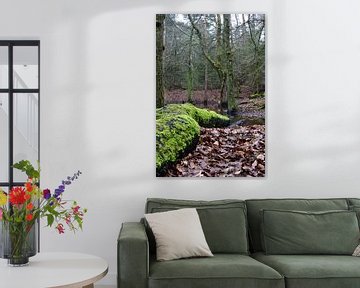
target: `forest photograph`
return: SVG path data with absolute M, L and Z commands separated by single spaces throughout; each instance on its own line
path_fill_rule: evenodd
M 265 70 L 265 14 L 156 14 L 156 177 L 265 177 L 265 172 Z

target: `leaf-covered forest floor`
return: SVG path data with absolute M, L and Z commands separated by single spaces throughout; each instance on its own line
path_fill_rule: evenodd
M 202 128 L 199 142 L 195 150 L 190 153 L 169 169 L 166 176 L 175 177 L 248 177 L 261 177 L 265 176 L 265 125 L 251 125 L 249 126 L 234 126 L 227 128 Z
M 249 94 L 243 93 L 240 97 L 236 99 L 238 107 L 237 112 L 231 119 L 232 124 L 228 127 L 224 128 L 201 128 L 201 133 L 200 138 L 195 150 L 191 152 L 169 168 L 165 176 L 170 177 L 265 177 L 265 101 L 264 97 L 250 97 Z M 206 95 L 207 105 L 204 105 L 205 96 L 203 91 L 194 91 L 192 99 L 196 106 L 205 108 L 220 112 L 219 102 L 220 96 L 220 90 L 209 90 Z M 187 103 L 187 90 L 174 90 L 165 93 L 165 103 Z

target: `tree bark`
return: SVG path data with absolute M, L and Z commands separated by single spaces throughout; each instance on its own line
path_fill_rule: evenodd
M 156 106 L 157 108 L 165 106 L 164 105 L 164 85 L 163 64 L 164 39 L 164 25 L 165 15 L 163 14 L 157 14 L 156 17 Z
M 236 106 L 234 94 L 234 86 L 233 63 L 233 53 L 231 45 L 231 14 L 224 14 L 223 19 L 224 17 L 223 30 L 223 39 L 225 56 L 226 68 L 226 93 L 228 114 L 232 113 L 236 110 Z
M 222 38 L 222 31 L 223 33 L 222 25 L 221 16 L 220 14 L 216 14 L 216 57 L 218 62 L 222 67 L 223 65 L 223 54 L 224 50 Z M 226 67 L 223 67 L 223 68 L 219 74 L 219 77 L 221 86 L 220 93 L 220 106 L 222 112 L 224 110 L 223 109 L 227 107 L 227 98 L 225 94 L 226 86 L 225 88 L 226 78 Z
M 189 45 L 188 64 L 188 68 L 187 83 L 188 101 L 186 102 L 192 103 L 193 101 L 192 97 L 193 91 L 193 69 L 192 56 L 192 52 L 193 38 L 194 30 L 192 27 L 189 40 Z
M 257 70 L 259 65 L 258 62 L 259 62 L 258 59 L 259 55 L 258 54 L 258 42 L 255 35 L 254 36 L 253 25 L 254 18 L 250 13 L 248 16 L 248 25 L 250 37 L 252 43 L 254 47 L 254 56 L 255 70 L 253 74 L 253 77 L 252 84 L 254 92 L 257 93 L 259 92 L 259 87 L 260 85 L 258 79 L 258 74 Z
M 205 58 L 205 64 L 204 62 L 205 67 L 204 72 L 204 105 L 206 108 L 208 101 L 207 97 L 208 83 L 208 63 Z M 208 31 L 209 27 L 208 23 L 207 14 L 205 14 L 204 19 L 204 38 L 205 50 L 207 54 L 208 52 Z

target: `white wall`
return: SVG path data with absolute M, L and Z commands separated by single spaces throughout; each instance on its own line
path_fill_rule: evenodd
M 42 229 L 42 251 L 75 251 L 97 254 L 107 259 L 110 265 L 109 275 L 102 283 L 115 284 L 116 266 L 116 240 L 121 223 L 125 221 L 137 221 L 142 215 L 146 197 L 192 198 L 197 199 L 284 197 L 332 197 L 359 196 L 360 180 L 360 83 L 359 79 L 360 53 L 360 39 L 358 31 L 360 15 L 360 2 L 356 0 L 194 0 L 190 1 L 140 0 L 109 0 L 103 1 L 75 0 L 1 0 L 0 19 L 0 39 L 41 39 L 41 156 L 43 185 L 53 187 L 66 175 L 78 169 L 84 172 L 80 180 L 70 188 L 66 195 L 75 198 L 89 209 L 83 232 L 75 235 L 70 233 L 60 236 L 47 229 Z M 155 179 L 155 94 L 155 60 L 154 21 L 156 12 L 262 12 L 267 14 L 267 177 L 263 179 L 239 179 L 235 180 L 209 179 Z

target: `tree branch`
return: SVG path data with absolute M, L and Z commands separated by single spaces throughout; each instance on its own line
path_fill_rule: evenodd
M 204 56 L 215 70 L 219 73 L 219 77 L 221 73 L 221 77 L 223 73 L 221 65 L 212 59 L 211 59 L 210 55 L 206 52 L 205 46 L 204 39 L 200 31 L 196 25 L 190 13 L 188 16 L 189 20 L 199 39 L 201 48 Z

